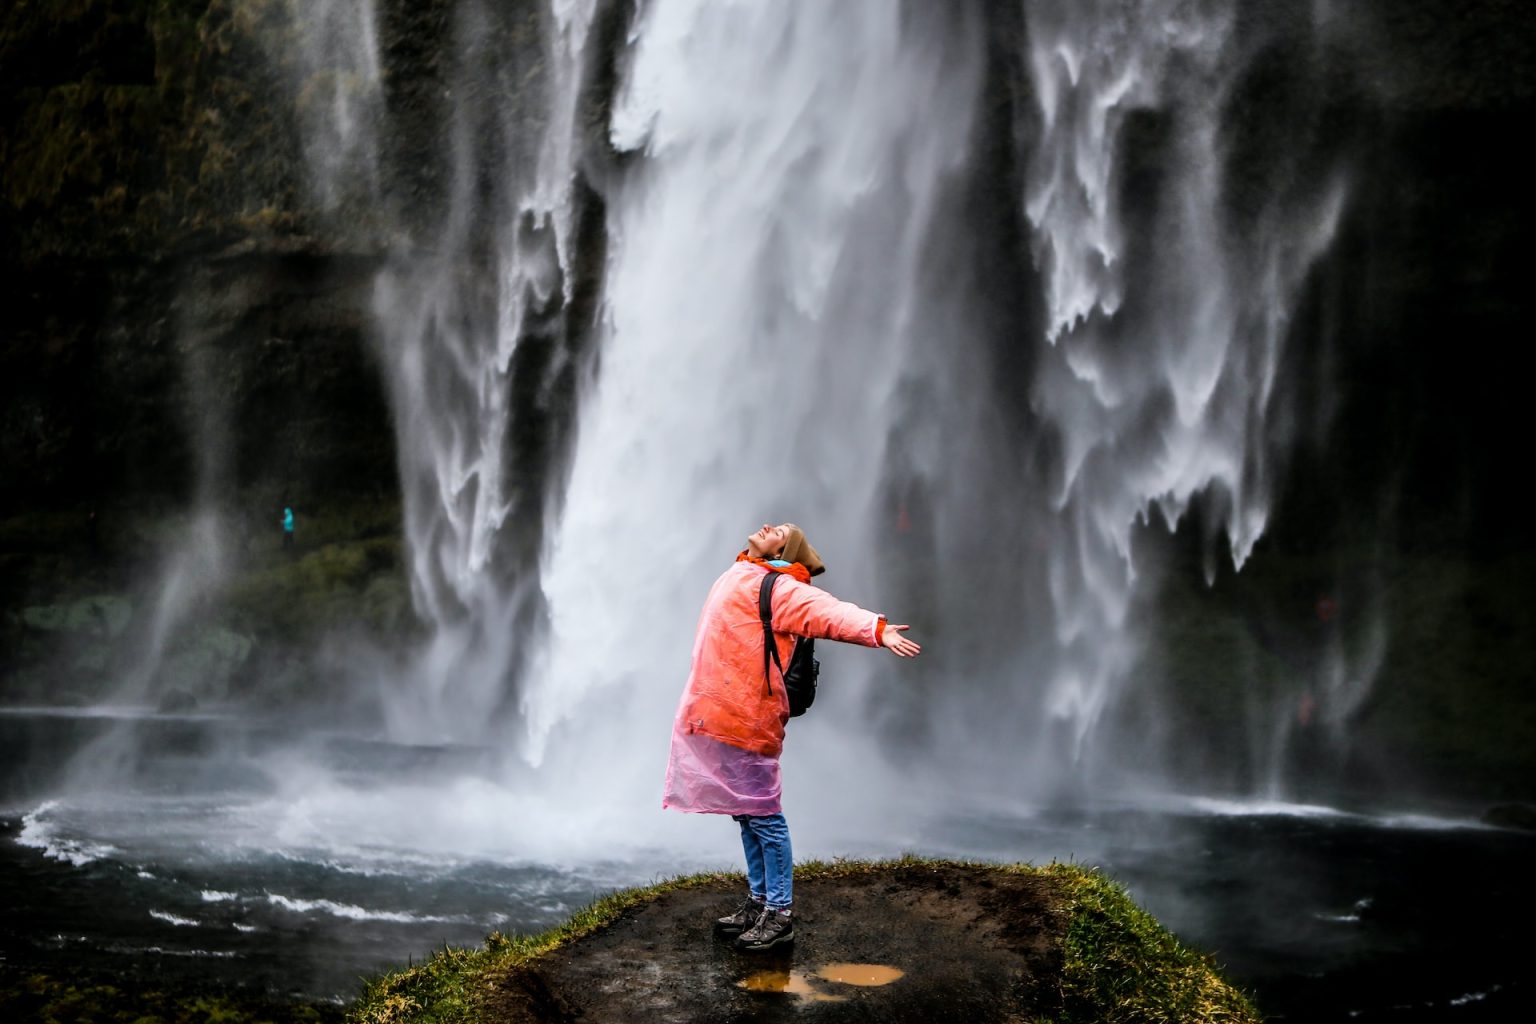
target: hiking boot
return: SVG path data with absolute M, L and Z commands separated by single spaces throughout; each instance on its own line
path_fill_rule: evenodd
M 756 922 L 738 937 L 735 944 L 738 949 L 749 951 L 759 951 L 794 941 L 794 927 L 791 915 L 787 912 L 775 911 L 764 907 Z
M 739 933 L 751 927 L 762 914 L 765 908 L 763 904 L 749 897 L 743 900 L 740 906 L 731 914 L 717 919 L 714 926 L 717 933 Z

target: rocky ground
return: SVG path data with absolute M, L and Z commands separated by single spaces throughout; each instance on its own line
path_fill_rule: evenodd
M 445 949 L 430 960 L 376 980 L 348 1013 L 353 1024 L 522 1024 L 526 1022 L 772 1022 L 776 1021 L 979 1022 L 1258 1021 L 1258 1014 L 1244 996 L 1221 979 L 1209 959 L 1186 948 L 1103 874 L 1073 865 L 994 865 L 907 857 L 888 862 L 815 862 L 796 866 L 796 942 L 790 947 L 750 955 L 714 933 L 713 922 L 741 896 L 741 875 L 700 875 L 613 894 L 545 935 L 511 938 L 493 934 L 483 950 Z
M 1052 911 L 1053 889 L 1036 877 L 999 875 L 982 869 L 947 868 L 807 881 L 797 888 L 797 937 L 794 945 L 752 955 L 713 935 L 711 920 L 728 911 L 740 892 L 725 881 L 686 891 L 628 911 L 609 927 L 508 974 L 487 1006 L 484 1019 L 500 1021 L 650 1021 L 695 1024 L 731 1021 L 979 1022 L 1025 1020 L 1059 1010 L 1060 943 L 1066 918 Z

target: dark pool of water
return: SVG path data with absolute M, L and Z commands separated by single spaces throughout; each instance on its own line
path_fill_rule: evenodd
M 971 821 L 967 846 L 993 857 L 1015 848 L 1038 849 L 1042 841 L 1090 852 L 1080 859 L 1102 867 L 1185 943 L 1213 954 L 1230 978 L 1250 992 L 1269 1019 L 1308 1021 L 1503 1021 L 1523 1019 L 1532 990 L 1528 980 L 1536 896 L 1526 872 L 1536 860 L 1536 836 L 1425 819 L 1376 818 L 1291 808 L 1233 813 L 1119 811 L 1106 814 L 1061 814 L 1031 821 Z

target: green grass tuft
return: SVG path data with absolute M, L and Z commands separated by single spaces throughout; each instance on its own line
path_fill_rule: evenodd
M 339 1024 L 342 1008 L 328 1004 L 293 1002 L 236 989 L 223 990 L 193 981 L 155 978 L 126 971 L 122 974 L 97 975 L 66 969 L 56 973 L 8 970 L 0 963 L 0 1021 L 48 1024 Z
M 1061 910 L 1070 918 L 1065 937 L 1063 970 L 1064 1022 L 1104 1022 L 1108 1024 L 1158 1024 L 1180 1022 L 1257 1022 L 1263 1019 L 1245 995 L 1220 978 L 1211 959 L 1182 945 L 1148 913 L 1134 903 L 1124 889 L 1097 871 L 1071 864 L 1054 863 L 1039 871 L 1059 885 L 1063 900 Z

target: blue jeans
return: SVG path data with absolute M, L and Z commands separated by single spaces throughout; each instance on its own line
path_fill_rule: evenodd
M 788 909 L 792 903 L 792 851 L 788 827 L 783 813 L 764 816 L 732 815 L 739 824 L 746 861 L 750 894 L 753 898 L 763 902 L 771 909 L 780 911 Z

